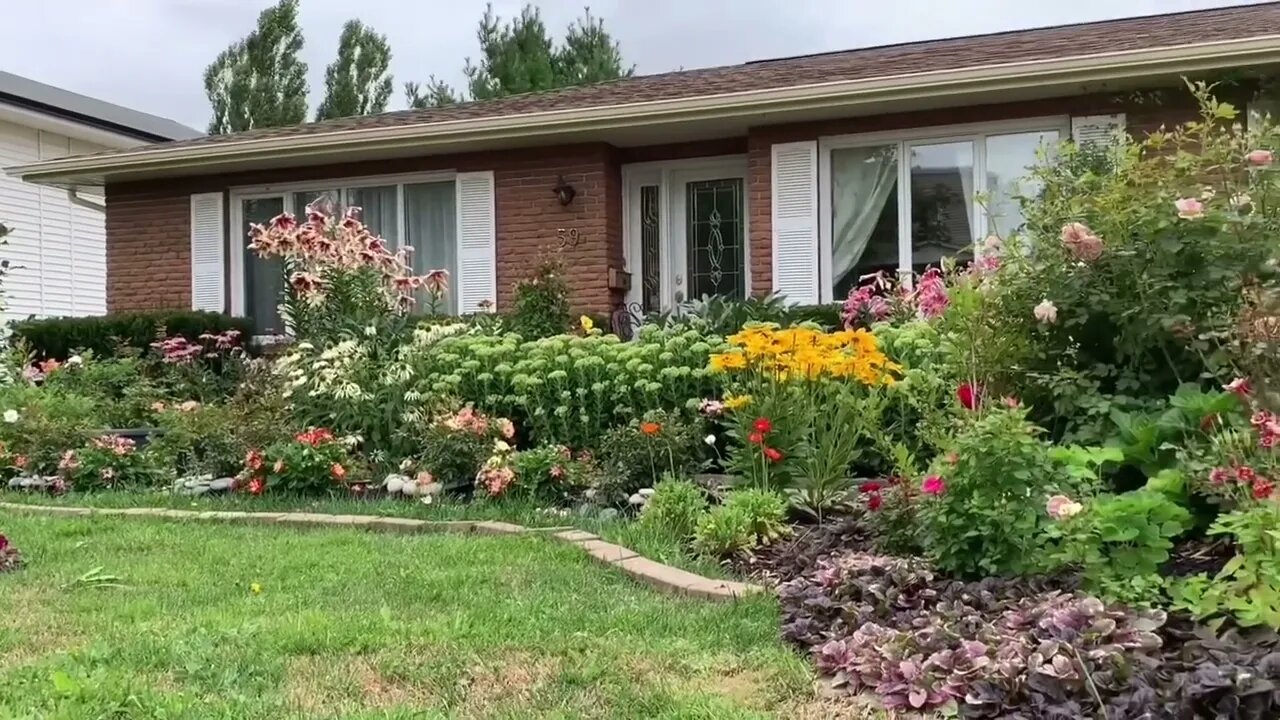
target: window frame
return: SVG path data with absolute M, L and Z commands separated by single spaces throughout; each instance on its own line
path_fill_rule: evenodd
M 820 302 L 835 303 L 833 282 L 832 151 L 840 149 L 896 145 L 898 155 L 897 182 L 898 217 L 898 255 L 899 273 L 909 278 L 912 266 L 910 183 L 911 178 L 910 149 L 914 146 L 964 142 L 972 142 L 974 183 L 972 242 L 976 243 L 986 236 L 989 227 L 987 214 L 976 198 L 987 192 L 987 154 L 986 141 L 987 137 L 1036 132 L 1057 131 L 1061 141 L 1070 138 L 1070 115 L 1055 115 L 1029 118 L 965 124 L 936 126 L 818 137 L 818 186 L 819 286 Z
M 320 190 L 337 190 L 340 194 L 340 200 L 344 200 L 349 189 L 395 185 L 397 204 L 397 239 L 393 248 L 398 249 L 406 243 L 406 230 L 404 192 L 405 185 L 439 182 L 450 182 L 457 183 L 458 170 L 436 171 L 380 175 L 342 176 L 296 182 L 235 186 L 228 189 L 229 209 L 227 235 L 229 264 L 230 315 L 243 317 L 247 311 L 245 247 L 248 238 L 240 238 L 244 244 L 237 247 L 233 239 L 243 226 L 243 200 L 282 197 L 285 212 L 293 210 L 293 193 Z

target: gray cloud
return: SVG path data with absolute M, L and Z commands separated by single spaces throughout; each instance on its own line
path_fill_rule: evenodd
M 1155 13 L 1249 4 L 1248 0 L 1073 0 L 1067 3 L 1014 0 L 970 0 L 944 3 L 928 0 L 597 0 L 590 5 L 621 43 L 624 55 L 641 74 L 915 40 Z M 7 0 L 4 14 L 9 31 L 0 42 L 0 69 L 175 120 L 203 129 L 209 117 L 201 79 L 204 68 L 222 49 L 251 30 L 257 14 L 271 0 L 48 0 L 25 3 Z M 301 15 L 312 82 L 311 106 L 319 104 L 324 66 L 333 58 L 342 22 L 355 16 L 389 36 L 397 84 L 434 75 L 460 85 L 463 59 L 478 52 L 474 29 L 485 0 L 302 0 Z M 583 0 L 542 0 L 544 20 L 558 34 L 581 12 Z M 522 0 L 501 0 L 493 3 L 500 16 L 518 13 Z

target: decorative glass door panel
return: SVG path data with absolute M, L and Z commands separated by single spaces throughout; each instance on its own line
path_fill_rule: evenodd
M 662 306 L 661 245 L 662 240 L 661 219 L 661 189 L 659 185 L 644 185 L 639 188 L 640 281 L 640 295 L 641 309 L 644 315 L 660 310 Z
M 745 250 L 743 181 L 740 177 L 690 181 L 684 187 L 685 275 L 687 282 L 687 299 L 718 295 L 740 299 L 745 296 Z

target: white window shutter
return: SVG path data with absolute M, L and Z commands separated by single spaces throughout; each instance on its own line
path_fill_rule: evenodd
M 458 313 L 480 312 L 482 303 L 488 302 L 489 311 L 496 311 L 496 228 L 494 202 L 495 181 L 493 172 L 458 173 L 456 180 L 457 206 L 458 277 L 456 284 L 458 295 Z
M 1071 118 L 1071 128 L 1072 138 L 1077 146 L 1098 145 L 1108 147 L 1118 145 L 1126 126 L 1126 117 L 1124 113 L 1109 115 L 1080 116 Z
M 191 296 L 193 309 L 220 312 L 226 312 L 225 293 L 225 243 L 223 193 L 198 193 L 190 196 L 191 218 Z
M 772 145 L 772 174 L 772 264 L 773 290 L 783 295 L 792 304 L 814 304 L 819 302 L 818 183 L 818 153 L 816 140 Z

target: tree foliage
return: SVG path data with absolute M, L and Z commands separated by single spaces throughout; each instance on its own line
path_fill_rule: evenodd
M 373 114 L 384 111 L 392 91 L 393 80 L 389 70 L 391 52 L 385 36 L 378 33 L 358 20 L 350 20 L 344 26 L 340 38 L 337 58 L 325 69 L 326 95 L 316 112 L 316 120 Z
M 212 134 L 238 132 L 255 128 L 287 126 L 304 122 L 307 111 L 306 63 L 299 58 L 304 42 L 298 22 L 298 0 L 282 0 L 264 11 L 259 16 L 256 29 L 246 37 L 228 47 L 206 69 L 204 78 L 206 93 L 214 110 L 208 131 Z
M 495 14 L 490 3 L 481 19 L 477 31 L 481 52 L 478 62 L 467 60 L 464 68 L 469 98 L 480 100 L 597 82 L 630 76 L 635 68 L 624 66 L 619 45 L 605 29 L 603 20 L 592 15 L 589 9 L 568 28 L 562 43 L 557 46 L 549 35 L 538 8 L 529 3 L 525 5 L 518 16 L 505 22 Z M 412 108 L 435 107 L 456 103 L 461 97 L 452 88 L 432 77 L 425 92 L 415 83 L 406 84 L 406 99 Z

